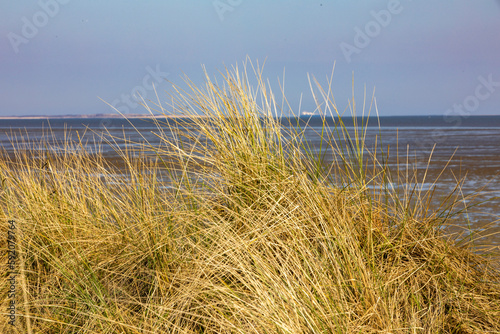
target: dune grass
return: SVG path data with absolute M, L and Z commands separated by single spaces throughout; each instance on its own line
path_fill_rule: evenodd
M 355 133 L 344 125 L 332 96 L 330 80 L 325 90 L 311 78 L 318 109 L 337 117 L 338 127 L 322 129 L 323 146 L 317 154 L 305 139 L 302 125 L 285 126 L 276 118 L 278 107 L 259 66 L 247 65 L 222 72 L 222 85 L 207 75 L 205 87 L 197 87 L 187 79 L 189 91 L 175 90 L 168 106 L 150 103 L 148 107 L 166 113 L 176 111 L 187 117 L 203 114 L 188 121 L 177 119 L 177 124 L 156 120 L 161 145 L 156 147 L 145 143 L 131 143 L 120 153 L 125 167 L 121 169 L 108 164 L 97 148 L 91 150 L 81 142 L 45 140 L 41 148 L 18 145 L 15 158 L 4 155 L 0 163 L 2 236 L 7 234 L 7 220 L 14 219 L 17 225 L 19 265 L 16 327 L 9 326 L 6 315 L 0 319 L 0 333 L 22 333 L 495 333 L 500 332 L 500 273 L 459 236 L 447 234 L 446 224 L 461 210 L 460 180 L 455 191 L 437 204 L 431 192 L 419 191 L 417 174 L 404 162 L 396 172 L 388 169 L 386 152 L 368 151 L 364 144 L 364 124 L 357 124 Z M 7 275 L 1 277 L 3 315 L 7 307 Z M 327 149 L 336 157 L 332 165 L 324 166 L 322 153 Z M 351 100 L 350 113 L 355 115 L 356 105 Z M 7 252 L 2 250 L 2 263 L 6 262 Z M 2 249 L 6 249 L 6 238 L 1 238 Z M 110 144 L 119 139 L 104 137 Z

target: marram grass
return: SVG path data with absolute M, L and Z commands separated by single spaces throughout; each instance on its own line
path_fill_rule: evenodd
M 2 297 L 0 333 L 29 333 L 500 333 L 500 273 L 482 256 L 475 254 L 470 244 L 447 234 L 446 224 L 461 203 L 458 189 L 431 211 L 432 193 L 418 192 L 416 174 L 406 170 L 388 171 L 385 152 L 369 153 L 364 145 L 364 126 L 359 123 L 355 134 L 344 126 L 330 91 L 315 85 L 314 92 L 318 108 L 340 120 L 336 129 L 323 128 L 323 143 L 336 157 L 332 166 L 325 166 L 320 155 L 309 147 L 300 125 L 286 127 L 275 118 L 278 108 L 259 67 L 246 67 L 224 72 L 222 85 L 207 77 L 205 87 L 196 87 L 188 80 L 190 91 L 176 90 L 170 106 L 155 105 L 156 111 L 177 110 L 185 116 L 203 115 L 174 125 L 157 121 L 160 147 L 130 142 L 127 150 L 119 151 L 125 167 L 120 170 L 107 163 L 96 147 L 92 151 L 81 142 L 44 142 L 45 151 L 18 143 L 15 157 L 4 155 L 1 161 L 1 230 L 5 237 L 9 218 L 17 222 L 18 277 L 16 298 L 17 316 L 15 327 L 7 323 L 7 275 L 1 276 Z M 7 241 L 2 237 L 2 263 L 7 263 Z M 255 75 L 255 85 L 250 85 L 248 69 Z M 399 182 L 401 191 L 387 186 Z M 355 104 L 350 103 L 351 113 L 355 113 Z M 111 144 L 117 139 L 105 137 Z

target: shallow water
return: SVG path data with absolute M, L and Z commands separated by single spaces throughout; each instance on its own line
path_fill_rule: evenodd
M 500 127 L 479 127 L 457 128 L 433 127 L 418 127 L 397 129 L 393 127 L 368 128 L 366 135 L 366 146 L 370 152 L 374 152 L 375 143 L 377 143 L 377 157 L 381 159 L 381 145 L 386 155 L 389 150 L 388 164 L 391 170 L 405 171 L 408 165 L 411 173 L 415 168 L 418 174 L 419 188 L 425 191 L 432 188 L 436 188 L 434 198 L 439 199 L 453 190 L 459 180 L 463 179 L 460 192 L 465 196 L 476 193 L 474 203 L 483 203 L 468 209 L 466 215 L 460 218 L 465 228 L 469 219 L 471 228 L 483 231 L 484 237 L 478 238 L 477 244 L 482 247 L 490 246 L 499 248 L 500 244 Z M 319 147 L 319 138 L 311 129 L 308 137 L 316 141 L 316 146 Z M 334 154 L 325 154 L 326 164 L 334 162 Z
M 405 170 L 408 155 L 411 162 L 411 168 L 416 167 L 423 190 L 436 187 L 436 198 L 442 197 L 456 185 L 458 179 L 465 177 L 461 190 L 466 195 L 479 192 L 476 201 L 485 203 L 469 209 L 467 213 L 469 222 L 464 217 L 461 224 L 465 227 L 470 223 L 473 229 L 482 230 L 485 236 L 478 239 L 476 243 L 480 246 L 500 247 L 500 118 L 469 118 L 459 126 L 445 123 L 441 117 L 430 118 L 426 117 L 409 118 L 394 117 L 383 120 L 381 129 L 376 123 L 366 129 L 366 146 L 368 151 L 375 152 L 375 146 L 380 160 L 382 147 L 385 155 L 389 151 L 388 165 L 393 169 Z M 157 132 L 156 126 L 149 121 L 134 120 L 133 125 L 122 119 L 52 119 L 49 126 L 46 120 L 0 120 L 0 145 L 8 154 L 13 152 L 11 141 L 13 134 L 17 135 L 19 141 L 37 142 L 43 137 L 48 138 L 51 131 L 56 138 L 63 139 L 65 131 L 75 140 L 77 132 L 89 146 L 101 141 L 97 134 L 106 128 L 111 135 L 137 142 L 149 141 L 153 146 L 159 145 L 160 139 L 152 132 Z M 319 151 L 321 123 L 316 118 L 305 129 L 305 138 Z M 108 159 L 117 161 L 118 156 L 112 146 L 102 142 L 101 151 Z M 336 157 L 331 150 L 324 150 L 325 164 L 331 164 Z M 122 149 L 125 145 L 118 140 L 117 147 Z M 74 146 L 71 153 L 77 153 L 79 148 Z M 166 128 L 165 136 L 173 136 Z M 86 125 L 97 133 L 86 130 Z M 61 153 L 53 149 L 51 153 Z M 135 131 L 134 126 L 139 130 L 140 134 Z M 24 138 L 19 137 L 21 130 Z

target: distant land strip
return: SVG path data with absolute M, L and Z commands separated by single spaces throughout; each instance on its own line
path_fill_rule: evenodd
M 73 114 L 59 115 L 38 115 L 16 116 L 0 116 L 0 119 L 68 119 L 77 118 L 75 119 L 84 118 L 170 118 L 189 117 L 193 117 L 192 115 L 188 116 L 179 115 L 166 115 L 136 114 L 122 114 L 124 115 L 116 114 L 105 114 L 101 113 L 99 114 L 87 114 L 77 115 Z

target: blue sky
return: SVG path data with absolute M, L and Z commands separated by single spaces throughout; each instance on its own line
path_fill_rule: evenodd
M 285 92 L 294 110 L 298 110 L 299 96 L 303 93 L 302 110 L 312 109 L 307 73 L 314 75 L 324 84 L 335 62 L 334 93 L 339 108 L 344 109 L 350 96 L 353 76 L 358 103 L 362 100 L 365 85 L 370 97 L 374 88 L 380 115 L 439 115 L 449 113 L 468 115 L 500 115 L 500 0 L 471 1 L 467 0 L 420 1 L 402 0 L 367 1 L 313 0 L 229 0 L 135 1 L 127 0 L 89 1 L 65 0 L 14 1 L 0 0 L 0 116 L 112 113 L 100 97 L 126 113 L 144 113 L 144 109 L 136 104 L 131 95 L 141 92 L 148 99 L 156 99 L 151 89 L 151 83 L 158 87 L 160 98 L 165 97 L 170 85 L 164 78 L 176 84 L 182 84 L 181 74 L 185 73 L 197 83 L 202 83 L 202 63 L 214 74 L 225 66 L 243 62 L 247 55 L 253 60 L 266 61 L 264 73 L 278 91 L 278 79 L 286 69 Z

